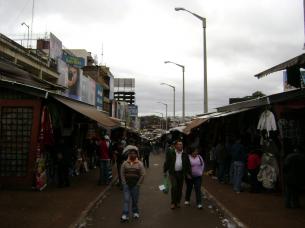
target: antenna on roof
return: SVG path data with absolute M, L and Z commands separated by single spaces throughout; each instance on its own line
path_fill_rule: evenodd
M 103 65 L 104 56 L 104 52 L 103 43 L 102 41 L 102 50 L 101 57 L 101 61 L 100 65 Z
M 32 37 L 33 28 L 34 18 L 34 10 L 35 0 L 33 0 L 32 7 L 32 11 L 31 26 L 31 34 L 30 36 L 31 40 L 30 47 L 31 49 Z

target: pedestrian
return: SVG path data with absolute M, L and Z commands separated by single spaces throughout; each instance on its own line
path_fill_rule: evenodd
M 139 154 L 138 148 L 135 146 L 129 146 L 129 150 L 127 151 L 128 157 L 127 161 L 124 161 L 121 167 L 121 176 L 123 188 L 124 203 L 123 204 L 123 211 L 121 221 L 124 222 L 129 220 L 129 214 L 130 202 L 131 206 L 134 219 L 138 219 L 140 215 L 139 214 L 138 202 L 139 196 L 140 185 L 141 185 L 144 179 L 145 171 L 143 164 L 138 158 Z
M 118 185 L 121 189 L 122 186 L 121 175 L 120 169 L 121 171 L 121 166 L 124 161 L 123 154 L 123 150 L 125 145 L 125 141 L 121 140 L 116 144 L 116 145 L 114 149 L 114 154 L 117 168 L 118 176 L 118 181 L 119 179 Z
M 109 182 L 109 170 L 111 167 L 111 154 L 110 141 L 109 136 L 105 135 L 100 141 L 99 143 L 99 147 L 100 173 L 98 184 L 101 185 L 110 183 Z
M 305 183 L 305 160 L 304 151 L 302 151 L 300 146 L 297 146 L 299 147 L 292 152 L 293 153 L 288 154 L 284 160 L 283 168 L 284 184 L 285 207 L 288 208 L 299 208 L 300 206 L 300 202 L 299 198 L 300 192 Z
M 186 176 L 191 174 L 190 162 L 188 156 L 183 150 L 183 142 L 179 139 L 175 141 L 174 145 L 174 149 L 169 149 L 166 153 L 166 157 L 163 168 L 164 176 L 167 176 L 167 172 L 168 172 L 171 184 L 171 209 L 179 208 L 180 206 L 180 202 L 182 197 L 182 193 L 183 183 Z
M 151 149 L 151 147 L 150 142 L 146 142 L 144 145 L 143 158 L 143 163 L 146 168 L 149 168 L 149 160 Z
M 59 141 L 59 142 L 56 147 L 56 151 L 57 151 L 56 155 L 57 175 L 57 183 L 58 187 L 66 187 L 70 186 L 69 172 L 70 164 L 68 156 L 70 151 L 70 149 L 67 144 L 63 137 Z
M 248 156 L 247 163 L 248 173 L 249 171 L 250 176 L 251 192 L 256 193 L 258 193 L 260 190 L 260 183 L 257 179 L 257 175 L 259 171 L 261 162 L 261 158 L 256 150 L 251 150 Z
M 242 179 L 244 175 L 245 165 L 246 160 L 247 156 L 246 151 L 244 147 L 241 143 L 241 138 L 239 137 L 237 137 L 237 139 L 233 145 L 232 147 L 232 151 L 233 171 L 233 189 L 238 195 L 241 191 L 241 189 Z
M 190 163 L 191 167 L 191 171 L 192 175 L 191 176 L 187 176 L 186 181 L 186 185 L 185 205 L 188 206 L 190 205 L 190 198 L 192 191 L 193 187 L 194 187 L 196 195 L 196 201 L 197 207 L 198 209 L 202 209 L 202 194 L 201 189 L 202 177 L 204 169 L 204 162 L 202 157 L 198 153 L 198 149 L 196 148 L 191 148 L 191 153 L 189 156 Z
M 217 145 L 216 144 L 215 153 L 217 165 L 217 178 L 220 183 L 224 183 L 225 181 L 225 174 L 226 162 L 228 155 L 227 150 L 226 152 L 225 144 L 223 139 L 220 139 Z

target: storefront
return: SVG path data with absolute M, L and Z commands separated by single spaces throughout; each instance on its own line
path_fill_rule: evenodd
M 54 177 L 54 153 L 59 140 L 64 137 L 69 138 L 73 147 L 81 148 L 85 147 L 85 139 L 95 134 L 99 134 L 99 131 L 108 131 L 120 125 L 118 121 L 110 118 L 105 114 L 95 109 L 95 107 L 57 95 L 49 91 L 15 82 L 0 81 L 0 141 L 1 145 L 0 150 L 0 188 L 29 188 L 33 187 L 42 190 Z

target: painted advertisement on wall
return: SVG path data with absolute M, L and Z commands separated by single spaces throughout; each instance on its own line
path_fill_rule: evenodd
M 100 84 L 96 83 L 96 104 L 95 102 L 96 108 L 100 111 L 104 110 L 103 109 L 103 88 Z
M 59 74 L 59 77 L 57 83 L 58 84 L 65 87 L 68 87 L 68 66 L 65 62 L 60 59 L 58 59 L 57 70 Z
M 49 52 L 50 51 L 49 55 L 51 59 L 58 60 L 56 59 L 61 58 L 62 54 L 62 43 L 54 34 L 50 33 L 50 48 Z

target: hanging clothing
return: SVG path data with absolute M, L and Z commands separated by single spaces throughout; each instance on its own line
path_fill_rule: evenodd
M 267 131 L 267 135 L 269 136 L 269 132 L 272 131 L 276 131 L 277 129 L 276 123 L 274 115 L 271 111 L 267 110 L 265 110 L 261 115 L 258 124 L 257 129 L 260 130 L 265 130 Z
M 264 153 L 262 156 L 262 160 L 259 172 L 257 176 L 258 181 L 262 182 L 263 187 L 267 189 L 273 189 L 275 186 L 279 173 L 279 169 L 277 161 L 274 155 L 269 153 Z

